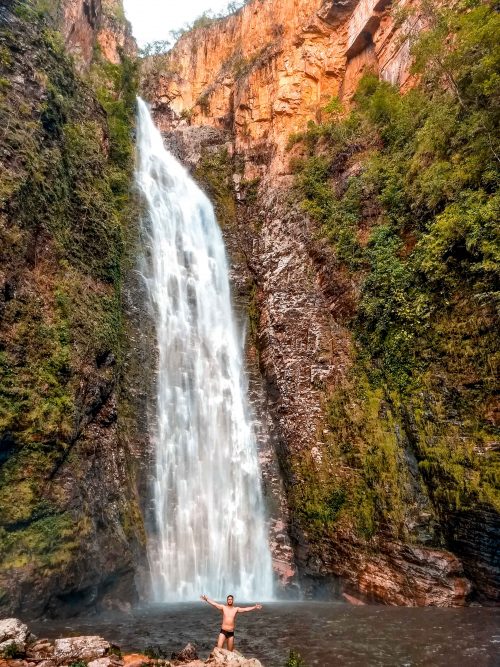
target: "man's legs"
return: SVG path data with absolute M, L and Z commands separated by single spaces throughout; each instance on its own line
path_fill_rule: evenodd
M 233 651 L 234 645 L 234 636 L 230 637 L 229 637 L 227 641 L 228 649 L 229 651 Z
M 223 648 L 223 646 L 226 640 L 226 636 L 222 633 L 219 633 L 217 644 L 218 649 L 219 648 Z

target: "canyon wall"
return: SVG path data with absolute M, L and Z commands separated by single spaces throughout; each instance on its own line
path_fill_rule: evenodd
M 317 120 L 327 102 L 334 96 L 350 98 L 364 70 L 376 70 L 381 77 L 405 88 L 409 81 L 409 47 L 403 36 L 414 32 L 417 19 L 409 18 L 396 26 L 391 17 L 388 1 L 356 2 L 352 0 L 340 3 L 297 0 L 279 0 L 275 2 L 262 1 L 248 3 L 241 11 L 217 23 L 198 29 L 181 38 L 169 55 L 152 58 L 144 66 L 144 90 L 149 95 L 161 127 L 165 130 L 184 125 L 231 129 L 235 150 L 244 160 L 243 178 L 248 179 L 268 175 L 286 175 L 289 171 L 285 148 L 290 134 L 303 130 L 309 120 Z
M 121 58 L 120 53 L 124 53 L 129 56 L 135 56 L 137 49 L 132 33 L 130 24 L 126 21 L 122 4 L 120 0 L 62 0 L 57 8 L 57 23 L 64 38 L 66 48 L 68 52 L 75 57 L 76 65 L 81 72 L 89 68 L 95 56 L 96 49 L 100 51 L 105 60 L 115 65 L 120 63 Z
M 410 70 L 410 44 L 427 21 L 408 4 L 368 0 L 253 0 L 222 21 L 206 20 L 180 39 L 172 51 L 143 62 L 142 87 L 170 148 L 187 164 L 214 202 L 229 251 L 234 298 L 247 325 L 251 399 L 260 420 L 261 457 L 270 514 L 274 566 L 284 591 L 294 595 L 297 580 L 308 597 L 349 594 L 390 604 L 461 606 L 472 598 L 486 603 L 499 600 L 498 440 L 494 435 L 499 412 L 493 379 L 493 329 L 486 278 L 475 293 L 467 282 L 452 281 L 443 268 L 450 259 L 463 266 L 490 218 L 483 212 L 471 244 L 434 243 L 428 264 L 437 264 L 433 310 L 423 310 L 424 363 L 416 384 L 405 369 L 395 386 L 362 337 L 389 326 L 382 303 L 361 311 L 367 281 L 393 307 L 392 281 L 405 301 L 404 262 L 417 246 L 417 228 L 405 227 L 397 243 L 387 231 L 388 206 L 366 174 L 377 171 L 369 156 L 382 156 L 383 139 L 363 115 L 343 123 L 361 81 L 365 101 L 377 88 L 367 71 L 407 92 L 419 83 Z M 6 1 L 0 6 L 0 472 L 0 608 L 2 613 L 65 614 L 134 602 L 144 585 L 148 452 L 148 397 L 153 391 L 154 336 L 136 274 L 138 210 L 130 191 L 133 169 L 133 124 L 137 79 L 135 46 L 120 3 L 114 0 Z M 467 150 L 457 159 L 439 163 L 410 219 L 418 217 L 436 187 L 452 190 L 452 167 L 467 159 Z M 377 112 L 382 119 L 402 106 L 382 87 Z M 409 292 L 405 324 L 421 307 L 420 292 Z M 364 258 L 354 270 L 342 254 L 353 246 Z M 450 112 L 431 134 L 444 137 L 455 116 Z M 403 181 L 384 196 L 399 207 Z M 412 358 L 403 327 L 395 346 Z M 376 277 L 369 273 L 367 254 L 382 266 Z M 321 223 L 322 206 L 329 206 L 329 230 Z M 346 237 L 345 220 L 355 217 L 354 232 Z M 431 167 L 430 138 L 423 150 Z M 416 97 L 414 117 L 423 114 Z
M 307 153 L 307 129 L 335 117 L 337 108 L 348 108 L 360 79 L 369 71 L 405 92 L 417 81 L 410 73 L 410 43 L 426 22 L 410 4 L 370 0 L 252 0 L 234 14 L 187 32 L 167 54 L 152 57 L 143 62 L 142 89 L 167 140 L 213 199 L 229 248 L 235 292 L 248 306 L 251 340 L 250 363 L 257 364 L 264 382 L 270 434 L 278 454 L 288 499 L 287 532 L 293 544 L 293 556 L 275 553 L 277 570 L 292 575 L 296 564 L 304 592 L 311 596 L 345 592 L 393 604 L 461 606 L 471 594 L 484 600 L 498 599 L 499 566 L 494 546 L 499 512 L 488 504 L 450 514 L 435 499 L 432 488 L 450 481 L 425 477 L 420 443 L 430 437 L 452 449 L 470 437 L 467 417 L 447 405 L 447 391 L 440 387 L 405 398 L 370 384 L 358 368 L 352 321 L 358 307 L 362 279 L 345 268 L 314 217 L 306 214 L 294 192 L 293 164 Z M 362 142 L 348 150 L 340 168 L 328 182 L 334 192 L 362 172 L 362 158 L 379 144 Z M 365 242 L 379 211 L 379 204 L 367 196 L 358 237 Z M 478 522 L 486 522 L 480 548 L 470 529 Z M 328 155 L 327 139 L 317 141 L 318 156 Z M 462 377 L 448 377 L 449 383 L 463 383 Z M 474 446 L 482 457 L 481 435 Z
M 132 295 L 138 288 L 129 278 L 134 267 L 137 212 L 129 193 L 133 167 L 132 127 L 135 111 L 135 65 L 125 54 L 134 52 L 128 25 L 101 1 L 73 0 L 61 3 L 1 2 L 0 13 L 1 92 L 0 255 L 0 611 L 32 617 L 42 614 L 72 614 L 97 605 L 128 604 L 137 598 L 136 576 L 144 557 L 145 539 L 141 507 L 144 457 L 146 448 L 144 360 L 134 316 L 141 299 Z

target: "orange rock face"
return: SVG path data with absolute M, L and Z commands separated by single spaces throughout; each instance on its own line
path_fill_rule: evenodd
M 143 654 L 137 653 L 132 654 L 128 654 L 124 655 L 122 659 L 123 659 L 124 667 L 142 667 L 152 662 L 149 657 Z
M 244 178 L 249 179 L 265 175 L 268 166 L 272 176 L 289 173 L 285 148 L 290 134 L 304 129 L 308 120 L 317 119 L 332 95 L 349 100 L 362 73 L 369 68 L 379 73 L 381 77 L 401 86 L 409 85 L 409 41 L 403 38 L 415 27 L 409 19 L 397 28 L 391 12 L 392 3 L 387 0 L 346 0 L 342 2 L 315 0 L 253 0 L 237 13 L 213 24 L 185 34 L 166 57 L 149 61 L 145 66 L 145 90 L 157 111 L 156 120 L 164 130 L 183 124 L 208 125 L 233 130 L 235 152 L 245 156 Z M 270 157 L 266 166 L 255 156 L 263 152 Z M 167 106 L 173 115 L 160 113 Z
M 65 40 L 67 49 L 75 58 L 75 62 L 80 70 L 85 69 L 90 65 L 95 47 L 98 46 L 103 57 L 110 62 L 116 64 L 120 62 L 119 50 L 133 56 L 136 51 L 136 45 L 132 35 L 130 26 L 124 17 L 123 8 L 119 0 L 64 0 L 61 4 L 61 13 L 60 28 Z
M 91 0 L 90 2 L 83 0 L 65 0 L 62 4 L 62 8 L 61 31 L 65 39 L 67 49 L 75 56 L 75 61 L 87 67 L 91 61 L 95 39 L 102 13 L 102 8 L 100 0 Z

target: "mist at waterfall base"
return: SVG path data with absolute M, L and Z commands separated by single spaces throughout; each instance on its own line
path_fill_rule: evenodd
M 154 526 L 147 537 L 152 599 L 157 602 L 177 602 L 197 599 L 203 593 L 220 600 L 231 594 L 242 600 L 268 600 L 273 598 L 272 562 L 269 548 L 256 439 L 247 401 L 247 383 L 244 365 L 244 339 L 237 329 L 232 307 L 224 242 L 210 202 L 179 162 L 165 149 L 161 135 L 153 122 L 145 102 L 138 99 L 136 182 L 144 204 L 142 225 L 143 255 L 142 273 L 146 282 L 156 330 L 157 351 L 155 459 L 153 490 Z

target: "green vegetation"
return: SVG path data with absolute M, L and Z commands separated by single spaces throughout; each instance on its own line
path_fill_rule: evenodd
M 320 454 L 305 456 L 294 463 L 294 474 L 304 482 L 293 487 L 291 497 L 295 513 L 310 534 L 320 537 L 324 532 L 339 528 L 347 529 L 365 539 L 369 539 L 382 527 L 395 537 L 411 539 L 405 526 L 406 509 L 411 503 L 411 489 L 410 474 L 401 449 L 401 440 L 398 436 L 398 413 L 392 397 L 387 398 L 382 388 L 373 388 L 359 368 L 350 381 L 330 396 L 326 407 L 329 429 Z
M 298 652 L 294 650 L 290 650 L 290 653 L 286 663 L 285 662 L 285 667 L 307 667 L 305 662 Z
M 165 40 L 155 40 L 148 43 L 141 49 L 140 55 L 143 57 L 156 56 L 160 56 L 167 53 L 174 44 L 184 35 L 194 30 L 208 27 L 220 20 L 237 13 L 249 0 L 231 0 L 224 9 L 218 12 L 208 10 L 204 12 L 191 23 L 185 25 L 177 30 L 173 30 L 169 32 L 169 38 Z
M 124 24 L 126 20 L 126 16 L 122 2 L 119 0 L 102 0 L 102 7 L 103 15 L 120 26 Z
M 120 65 L 105 63 L 96 51 L 91 73 L 78 77 L 54 22 L 56 3 L 16 2 L 14 19 L 0 32 L 0 59 L 3 75 L 10 82 L 17 76 L 30 76 L 30 92 L 12 84 L 0 91 L 0 125 L 10 131 L 1 133 L 2 167 L 0 174 L 0 261 L 5 298 L 0 329 L 0 439 L 5 456 L 0 471 L 0 561 L 3 573 L 31 564 L 47 574 L 69 563 L 90 528 L 87 519 L 67 509 L 68 489 L 58 488 L 53 476 L 67 459 L 85 424 L 116 385 L 123 355 L 122 289 L 123 273 L 134 238 L 135 211 L 130 189 L 133 166 L 132 132 L 137 82 L 136 65 L 123 53 Z
M 121 649 L 117 646 L 116 645 L 112 645 L 108 651 L 108 655 L 112 655 L 117 657 L 117 658 L 121 659 L 123 654 L 122 653 Z
M 170 32 L 171 41 L 175 42 L 185 34 L 194 30 L 207 27 L 220 20 L 238 12 L 241 8 L 247 4 L 248 0 L 231 0 L 226 7 L 226 8 L 217 13 L 210 10 L 204 12 L 194 20 L 192 24 L 187 24 L 179 30 Z
M 314 461 L 301 461 L 297 472 L 307 481 L 296 500 L 298 514 L 321 529 L 346 522 L 367 538 L 387 522 L 397 534 L 404 534 L 405 496 L 408 481 L 399 460 L 405 447 L 411 447 L 438 515 L 469 508 L 483 502 L 500 508 L 500 460 L 492 444 L 499 439 L 494 417 L 498 365 L 499 241 L 500 197 L 498 191 L 500 144 L 498 131 L 500 116 L 500 18 L 493 3 L 473 0 L 442 8 L 426 3 L 430 28 L 413 44 L 414 72 L 421 82 L 406 95 L 369 73 L 361 79 L 350 113 L 335 98 L 324 108 L 326 120 L 290 137 L 289 148 L 300 145 L 292 164 L 296 177 L 296 190 L 305 210 L 319 223 L 323 234 L 331 241 L 340 267 L 350 275 L 359 297 L 356 314 L 346 321 L 355 338 L 357 354 L 348 389 L 339 388 L 329 397 L 330 433 L 324 446 L 328 454 L 324 484 L 319 485 Z
M 206 150 L 203 153 L 197 165 L 194 173 L 195 177 L 205 189 L 213 204 L 216 211 L 219 224 L 224 228 L 226 226 L 234 226 L 236 218 L 236 206 L 232 176 L 234 172 L 233 162 L 228 153 L 226 148 L 221 148 L 214 151 Z
M 274 42 L 269 42 L 248 57 L 243 56 L 239 49 L 222 65 L 219 76 L 224 76 L 226 72 L 231 73 L 235 79 L 242 79 L 250 73 L 255 68 L 261 66 L 270 59 L 273 52 Z
M 12 570 L 25 567 L 32 564 L 48 575 L 53 571 L 57 572 L 70 563 L 75 552 L 79 547 L 81 538 L 87 531 L 78 531 L 85 528 L 84 524 L 76 524 L 70 514 L 66 512 L 61 514 L 48 515 L 39 519 L 31 515 L 26 525 L 21 524 L 17 530 L 0 528 L 0 555 L 3 569 Z
M 156 660 L 162 660 L 167 659 L 171 656 L 171 652 L 163 648 L 158 645 L 148 645 L 143 652 L 146 657 Z
M 23 657 L 23 653 L 15 642 L 12 642 L 6 647 L 2 650 L 1 655 L 3 659 L 8 660 L 17 659 Z

